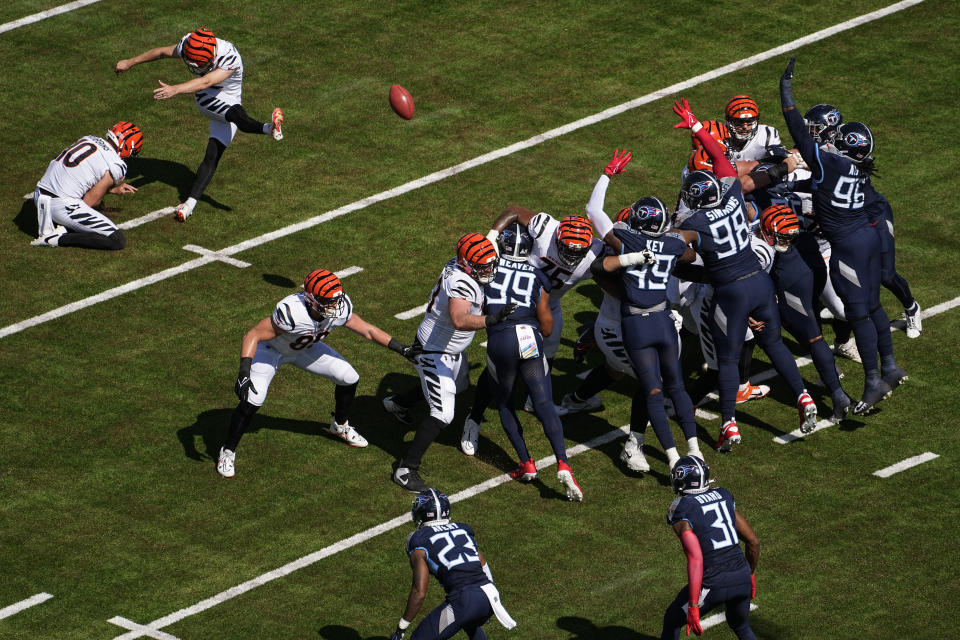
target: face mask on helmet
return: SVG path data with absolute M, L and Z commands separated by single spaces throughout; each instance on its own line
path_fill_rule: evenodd
M 627 222 L 632 229 L 647 236 L 658 237 L 667 231 L 670 225 L 670 221 L 666 206 L 656 197 L 647 196 L 634 203 L 630 208 L 630 212 Z
M 732 137 L 741 143 L 747 142 L 756 135 L 758 128 L 759 109 L 755 101 L 745 95 L 737 95 L 728 102 L 725 112 L 727 124 Z
M 342 315 L 345 303 L 344 293 L 339 278 L 331 272 L 325 269 L 320 269 L 312 272 L 305 278 L 304 287 L 304 299 L 311 311 L 317 316 L 323 318 L 334 318 Z
M 712 172 L 698 170 L 688 174 L 684 181 L 681 191 L 680 196 L 685 205 L 692 210 L 714 208 L 720 204 L 721 196 L 721 186 L 719 181 Z
M 212 70 L 216 51 L 216 39 L 212 31 L 201 27 L 188 36 L 181 49 L 181 56 L 188 68 L 197 76 L 202 76 Z
M 107 133 L 106 139 L 114 148 L 122 159 L 138 155 L 142 148 L 143 144 L 143 135 L 140 129 L 135 125 L 129 122 L 122 121 L 115 124 Z
M 874 146 L 874 139 L 871 131 L 865 124 L 858 122 L 851 122 L 840 125 L 837 129 L 836 136 L 833 143 L 840 153 L 856 163 L 862 162 L 871 156 Z
M 533 239 L 529 234 L 526 227 L 518 223 L 513 223 L 505 229 L 499 236 L 497 241 L 499 246 L 501 259 L 513 262 L 525 262 L 530 254 L 533 246 Z
M 676 494 L 690 494 L 701 493 L 709 489 L 709 468 L 703 460 L 696 456 L 689 455 L 678 458 L 671 471 L 671 485 Z
M 490 240 L 477 233 L 471 233 L 464 236 L 458 241 L 457 250 L 457 261 L 461 269 L 481 284 L 487 284 L 495 279 L 499 261 L 495 248 Z
M 441 492 L 431 488 L 421 492 L 414 498 L 411 508 L 411 517 L 417 528 L 421 527 L 427 524 L 444 524 L 450 519 L 450 505 L 449 498 Z
M 580 262 L 589 251 L 593 235 L 593 231 L 589 222 L 581 216 L 572 216 L 565 217 L 561 222 L 556 233 L 556 245 L 559 258 L 566 266 L 573 266 Z
M 804 115 L 804 119 L 809 132 L 814 139 L 819 144 L 833 143 L 838 128 L 842 122 L 842 116 L 840 112 L 836 107 L 826 104 L 818 104 L 808 110 Z
M 796 214 L 791 207 L 784 204 L 775 204 L 766 208 L 761 214 L 761 232 L 765 240 L 779 252 L 785 252 L 789 250 L 791 245 L 799 233 L 799 221 Z

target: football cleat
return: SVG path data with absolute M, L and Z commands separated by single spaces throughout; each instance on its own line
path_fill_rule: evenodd
M 736 399 L 736 403 L 739 404 L 744 403 L 750 400 L 763 398 L 770 393 L 770 387 L 766 385 L 752 385 L 749 381 L 737 392 Z
M 845 419 L 852 404 L 852 399 L 841 389 L 833 399 L 833 413 L 830 420 L 833 424 L 838 424 Z
M 866 383 L 863 395 L 861 399 L 853 409 L 853 415 L 864 415 L 870 412 L 873 407 L 880 401 L 890 396 L 892 392 L 891 386 L 881 379 L 874 380 L 876 381 Z
M 337 423 L 335 417 L 331 422 L 329 429 L 330 433 L 343 440 L 351 446 L 361 448 L 368 446 L 368 441 L 354 429 L 347 420 L 344 424 Z
M 625 463 L 629 470 L 641 473 L 645 473 L 650 470 L 650 466 L 642 452 L 643 442 L 643 437 L 638 435 L 636 432 L 631 432 L 625 444 L 620 456 L 621 461 Z
M 567 463 L 563 461 L 558 461 L 557 466 L 557 478 L 564 487 L 567 496 L 570 501 L 582 502 L 583 498 L 583 493 L 572 473 L 571 469 Z
M 914 306 L 915 310 L 911 313 L 907 312 L 904 313 L 904 319 L 906 324 L 905 328 L 906 336 L 911 339 L 914 339 L 920 337 L 922 330 L 922 322 L 919 314 L 920 310 L 919 304 L 915 303 Z
M 61 237 L 67 233 L 67 229 L 60 225 L 55 226 L 54 233 L 38 237 L 30 243 L 33 246 L 55 247 L 59 246 L 59 241 Z
M 391 477 L 394 482 L 408 491 L 415 493 L 419 493 L 429 488 L 419 476 L 417 469 L 412 469 L 405 467 L 398 467 Z
M 566 415 L 579 412 L 588 412 L 601 411 L 605 408 L 602 399 L 597 395 L 592 396 L 583 401 L 579 401 L 574 398 L 574 394 L 570 393 L 565 395 L 562 399 L 558 409 L 558 415 Z
M 235 452 L 221 447 L 219 454 L 217 465 L 217 470 L 220 475 L 225 478 L 231 478 L 235 476 Z
M 460 447 L 464 454 L 471 456 L 475 455 L 478 444 L 478 436 L 480 427 L 480 423 L 476 422 L 472 418 L 468 417 L 465 421 L 462 433 Z
M 734 420 L 728 420 L 721 428 L 719 438 L 715 446 L 718 451 L 725 452 L 729 452 L 734 444 L 739 444 L 741 441 L 741 436 L 737 425 Z
M 282 126 L 284 119 L 284 115 L 281 109 L 278 107 L 273 110 L 271 122 L 272 122 L 272 136 L 275 141 L 279 141 L 283 139 Z
M 510 472 L 509 474 L 512 479 L 526 482 L 531 481 L 537 477 L 537 470 L 534 462 L 531 458 L 526 461 L 519 464 L 518 468 Z
M 175 212 L 175 219 L 179 222 L 185 222 L 186 219 L 192 215 L 193 209 L 189 207 L 186 203 L 181 203 L 176 207 Z
M 893 389 L 909 379 L 906 372 L 896 364 L 892 366 L 885 367 L 881 365 L 881 379 L 885 382 Z
M 399 404 L 394 400 L 395 396 L 390 396 L 383 398 L 382 403 L 385 410 L 396 418 L 396 419 L 403 424 L 408 425 L 414 424 L 409 414 L 409 410 Z
M 835 356 L 842 357 L 858 363 L 862 363 L 862 361 L 856 345 L 855 338 L 852 337 L 845 342 L 834 345 L 834 352 Z
M 810 433 L 815 429 L 817 421 L 817 408 L 815 402 L 809 394 L 805 390 L 798 398 L 797 405 L 800 421 L 800 429 L 801 433 L 806 434 Z

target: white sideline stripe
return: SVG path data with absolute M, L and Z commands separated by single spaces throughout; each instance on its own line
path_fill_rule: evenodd
M 351 203 L 336 209 L 224 249 L 220 253 L 231 255 L 315 226 L 382 201 L 387 200 L 450 177 L 467 170 L 493 161 L 585 127 L 613 117 L 627 111 L 733 72 L 872 21 L 920 3 L 925 0 L 905 0 L 880 10 L 847 21 L 792 41 L 761 53 L 724 66 L 573 122 L 445 169 L 441 170 L 391 189 Z M 0 338 L 65 314 L 55 310 L 0 330 Z M 94 300 L 97 295 L 69 306 L 72 312 L 103 300 Z M 109 291 L 118 291 L 123 287 L 118 287 Z M 410 319 L 396 315 L 400 319 Z
M 240 268 L 246 268 L 252 265 L 249 263 L 225 256 L 223 254 L 195 245 L 190 244 L 183 247 L 184 250 L 190 251 L 202 255 L 211 257 L 218 261 L 224 262 L 233 266 Z
M 52 594 L 42 592 L 29 598 L 0 609 L 0 620 L 16 614 L 28 608 L 42 603 L 54 597 Z
M 873 472 L 873 475 L 882 478 L 886 478 L 905 470 L 919 465 L 935 459 L 940 455 L 930 452 L 926 452 L 922 454 L 908 458 L 886 468 Z
M 708 616 L 707 618 L 701 619 L 701 626 L 704 630 L 717 625 L 726 621 L 725 612 L 721 612 Z M 757 605 L 751 603 L 748 610 L 753 611 L 757 609 Z
M 107 621 L 111 623 L 129 630 L 137 632 L 147 637 L 153 638 L 157 640 L 179 640 L 177 637 L 145 625 L 141 625 L 119 616 L 116 616 Z
M 362 272 L 364 268 L 357 266 L 352 266 L 347 268 L 340 271 L 335 272 L 335 274 L 338 278 L 342 279 L 355 274 Z
M 428 305 L 424 304 L 420 306 L 397 314 L 396 313 L 394 317 L 401 320 L 406 320 L 411 319 L 425 313 L 426 309 Z
M 804 434 L 798 428 L 791 432 L 774 438 L 773 441 L 778 444 L 786 444 L 794 441 L 799 440 L 816 432 L 836 425 L 833 421 L 828 419 L 824 419 L 817 422 L 814 429 L 810 433 Z
M 130 229 L 174 213 L 177 207 L 170 206 L 150 213 L 138 218 L 132 219 L 118 225 L 119 229 Z
M 401 515 L 289 563 L 269 572 L 230 588 L 202 601 L 158 619 L 141 628 L 153 631 L 178 622 L 185 618 L 213 607 L 271 581 L 313 564 L 323 559 L 358 545 L 379 535 L 411 523 L 409 511 Z M 629 430 L 629 424 L 566 450 L 568 459 L 591 449 L 625 436 Z M 450 496 L 451 503 L 464 500 L 506 483 L 514 481 L 505 473 L 487 480 Z M 146 635 L 132 629 L 127 633 L 117 636 L 112 640 L 132 640 Z M 537 460 L 536 467 L 541 470 L 556 463 L 554 455 Z M 110 623 L 118 619 L 127 620 L 123 618 L 111 618 Z
M 98 2 L 101 0 L 78 0 L 47 10 L 43 11 L 0 25 L 0 33 L 2 33 L 64 13 Z

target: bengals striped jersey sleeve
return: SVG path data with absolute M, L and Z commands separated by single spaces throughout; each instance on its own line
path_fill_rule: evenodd
M 269 345 L 283 354 L 292 355 L 313 344 L 324 339 L 333 328 L 344 325 L 352 315 L 353 305 L 348 295 L 344 294 L 344 304 L 340 313 L 335 317 L 317 321 L 309 314 L 303 292 L 298 292 L 285 297 L 276 305 L 271 319 L 278 332 L 278 336 L 269 341 Z
M 216 53 L 214 57 L 213 69 L 222 69 L 234 71 L 227 79 L 218 85 L 223 91 L 240 94 L 243 77 L 243 65 L 241 57 L 235 46 L 230 42 L 216 37 Z M 174 51 L 174 55 L 183 58 L 182 51 L 187 38 L 192 34 L 188 33 L 177 44 Z
M 417 336 L 425 352 L 437 352 L 456 354 L 466 349 L 473 340 L 476 331 L 455 330 L 450 317 L 449 306 L 451 298 L 465 299 L 470 304 L 469 313 L 479 316 L 485 299 L 482 287 L 461 269 L 454 258 L 445 267 L 431 294 L 425 314 L 418 329 Z
M 38 184 L 38 186 L 60 197 L 81 199 L 108 171 L 117 184 L 126 177 L 127 165 L 112 146 L 104 139 L 93 136 L 85 136 L 64 150 L 51 162 Z

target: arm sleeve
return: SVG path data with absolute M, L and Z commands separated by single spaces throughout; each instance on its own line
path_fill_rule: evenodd
M 819 162 L 816 143 L 807 128 L 804 120 L 798 109 L 794 108 L 784 112 L 784 117 L 789 131 L 794 141 L 795 146 L 812 173 L 815 180 L 819 180 L 822 175 L 822 169 Z
M 698 539 L 691 529 L 682 532 L 680 537 L 687 559 L 687 568 L 689 587 L 689 602 L 699 602 L 699 598 L 702 586 L 703 566 L 702 553 Z
M 737 176 L 737 171 L 726 156 L 723 147 L 710 134 L 705 127 L 701 127 L 695 134 L 697 138 L 705 148 L 713 163 L 715 175 L 719 178 Z
M 594 188 L 590 198 L 586 206 L 586 212 L 589 220 L 596 230 L 597 234 L 600 238 L 604 238 L 612 228 L 613 224 L 603 210 L 606 191 L 610 181 L 609 177 L 605 175 L 601 175 Z

